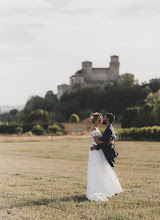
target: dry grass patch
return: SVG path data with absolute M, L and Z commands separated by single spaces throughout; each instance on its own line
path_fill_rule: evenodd
M 1 197 L 0 202 L 0 219 L 35 219 L 33 220 L 48 219 L 66 219 L 70 220 L 75 219 L 101 219 L 103 220 L 114 219 L 118 220 L 123 219 L 158 219 L 160 215 L 159 208 L 160 203 L 159 199 L 160 191 L 159 183 L 160 163 L 159 155 L 160 147 L 160 143 L 148 142 L 117 142 L 117 148 L 120 155 L 116 163 L 115 171 L 125 192 L 111 198 L 109 202 L 91 202 L 87 200 L 85 196 L 86 188 L 88 153 L 89 147 L 91 143 L 89 139 L 64 139 L 60 140 L 41 142 L 11 142 L 7 143 L 3 142 L 0 143 L 0 149 L 1 153 L 0 158 L 0 193 Z

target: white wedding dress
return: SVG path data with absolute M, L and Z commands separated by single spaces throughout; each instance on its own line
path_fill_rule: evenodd
M 98 150 L 93 150 L 92 152 L 89 148 L 88 174 L 87 181 L 87 186 L 86 197 L 91 201 L 108 201 L 107 197 L 110 197 L 123 191 L 120 184 L 118 179 L 113 169 L 110 165 L 105 157 L 103 152 L 102 149 Z M 96 130 L 92 131 L 91 130 L 91 134 L 92 144 L 96 145 L 94 138 L 94 136 L 102 137 L 102 135 L 99 129 L 97 128 Z

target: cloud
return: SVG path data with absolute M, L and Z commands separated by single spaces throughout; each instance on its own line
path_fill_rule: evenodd
M 119 8 L 118 7 L 115 11 L 118 19 L 128 19 L 132 18 L 135 19 L 137 17 L 147 17 L 160 15 L 160 2 L 156 0 L 150 1 L 144 0 L 146 1 L 140 1 L 136 3 L 134 1 L 132 5 L 126 6 Z

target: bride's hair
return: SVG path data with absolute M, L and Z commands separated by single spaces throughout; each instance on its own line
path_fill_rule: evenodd
M 97 112 L 93 113 L 92 113 L 90 117 L 92 123 L 95 124 L 95 122 L 99 116 L 102 116 L 102 114 Z

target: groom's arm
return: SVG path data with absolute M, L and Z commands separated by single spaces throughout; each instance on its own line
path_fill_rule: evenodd
M 103 136 L 103 141 L 105 141 L 101 144 L 99 144 L 95 146 L 96 150 L 98 150 L 102 148 L 103 149 L 107 147 L 112 139 L 112 133 L 110 129 L 106 129 L 108 130 L 105 130 L 105 132 Z

